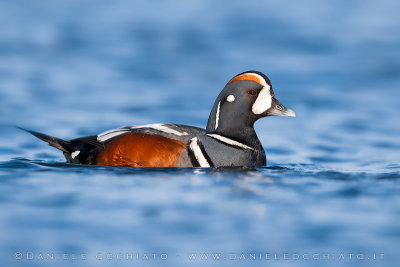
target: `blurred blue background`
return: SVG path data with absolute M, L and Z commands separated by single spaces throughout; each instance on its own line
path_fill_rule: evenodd
M 95 265 L 186 266 L 262 266 L 321 266 L 395 266 L 398 257 L 400 206 L 400 119 L 400 25 L 398 1 L 176 1 L 27 1 L 0 1 L 0 259 L 4 266 L 91 266 Z M 256 130 L 266 150 L 269 167 L 230 171 L 178 170 L 164 171 L 133 169 L 75 167 L 65 164 L 61 153 L 13 126 L 17 125 L 67 139 L 97 133 L 120 126 L 169 122 L 205 127 L 214 99 L 231 77 L 251 68 L 268 74 L 280 103 L 297 111 L 298 118 L 266 118 L 256 123 Z M 204 252 L 243 253 L 364 253 L 366 258 L 374 253 L 385 253 L 384 260 L 259 260 L 188 260 L 187 254 Z M 95 260 L 96 253 L 168 253 L 168 261 Z M 26 260 L 26 253 L 88 253 L 88 260 Z M 15 259 L 15 252 L 25 253 L 22 260 Z

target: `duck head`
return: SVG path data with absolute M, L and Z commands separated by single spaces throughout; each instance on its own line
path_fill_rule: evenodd
M 242 135 L 239 131 L 249 131 L 248 128 L 254 129 L 254 124 L 258 119 L 269 116 L 285 116 L 296 117 L 296 113 L 292 110 L 285 107 L 276 99 L 270 80 L 265 74 L 257 71 L 246 71 L 235 76 L 229 81 L 218 96 L 212 108 L 206 129 L 207 133 L 215 133 L 227 136 Z

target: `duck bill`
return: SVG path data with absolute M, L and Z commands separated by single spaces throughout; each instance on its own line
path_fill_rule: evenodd
M 296 117 L 296 113 L 292 110 L 282 105 L 278 100 L 274 99 L 273 104 L 271 108 L 267 110 L 266 115 L 267 116 L 281 116 Z

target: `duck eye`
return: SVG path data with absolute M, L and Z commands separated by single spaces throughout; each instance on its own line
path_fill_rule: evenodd
M 257 91 L 254 89 L 250 89 L 248 92 L 248 94 L 252 96 L 256 96 L 257 95 Z

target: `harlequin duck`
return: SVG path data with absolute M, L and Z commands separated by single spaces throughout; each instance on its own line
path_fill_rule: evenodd
M 104 132 L 100 134 L 78 138 L 67 141 L 40 133 L 26 130 L 30 133 L 62 151 L 68 163 L 110 166 L 157 167 L 213 167 L 236 166 L 266 166 L 266 158 L 264 150 L 253 127 L 256 120 L 268 116 L 296 116 L 295 112 L 281 105 L 275 97 L 270 81 L 266 75 L 257 71 L 247 71 L 237 75 L 230 80 L 218 96 L 211 111 L 206 129 L 176 124 L 153 124 L 138 126 L 128 126 Z

